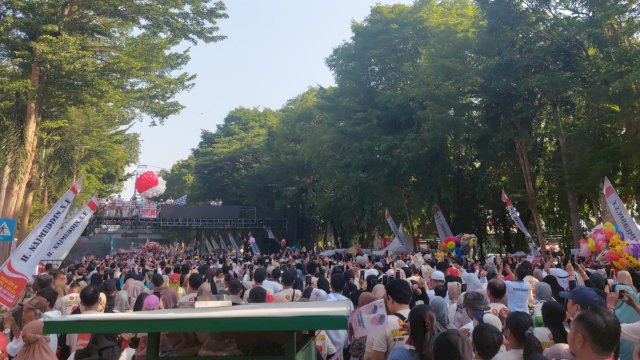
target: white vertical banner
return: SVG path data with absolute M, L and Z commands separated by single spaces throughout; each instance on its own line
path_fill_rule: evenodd
M 75 197 L 81 189 L 82 183 L 82 178 L 80 178 L 58 201 L 41 220 L 17 248 L 13 252 L 7 262 L 5 262 L 0 270 L 0 304 L 10 308 L 14 305 L 18 298 L 25 288 L 30 279 L 50 241 L 54 236 L 58 230 L 72 204 Z
M 520 218 L 517 211 L 506 194 L 503 189 L 501 196 L 501 199 L 506 205 L 510 216 L 518 228 L 523 232 L 527 239 L 529 243 L 530 247 L 530 256 L 533 258 L 540 258 L 541 256 L 540 252 L 538 251 L 537 247 L 532 238 L 526 227 Z
M 526 237 L 530 239 L 531 236 L 524 224 L 520 218 L 517 211 L 506 194 L 503 189 L 501 196 L 501 199 L 506 205 L 508 211 L 511 218 L 519 229 L 523 232 Z
M 223 238 L 222 235 L 219 234 L 220 245 L 223 251 L 229 253 L 230 251 Z
M 406 243 L 403 235 L 399 230 L 394 221 L 388 209 L 385 209 L 385 217 L 394 234 L 398 239 L 401 243 L 402 245 L 406 247 Z
M 624 240 L 630 244 L 638 244 L 640 241 L 640 230 L 634 220 L 631 216 L 608 178 L 605 177 L 603 191 L 608 207 L 620 232 L 624 233 Z
M 211 245 L 214 251 L 215 250 L 219 250 L 220 248 L 220 247 L 215 240 L 213 236 L 209 239 Z
M 236 241 L 232 235 L 230 234 L 232 233 L 228 233 L 228 236 L 229 240 L 236 252 L 236 255 L 240 255 L 241 253 L 240 249 Z
M 433 206 L 435 224 L 441 241 L 444 241 L 448 237 L 452 237 L 453 234 L 447 222 L 447 221 L 438 205 Z
M 48 247 L 44 255 L 41 260 L 64 260 L 85 229 L 98 206 L 98 198 L 94 196 L 81 210 L 75 217 L 68 221 L 56 235 L 54 239 Z

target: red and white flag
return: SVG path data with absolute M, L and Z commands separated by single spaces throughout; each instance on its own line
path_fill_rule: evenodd
M 47 250 L 41 260 L 64 260 L 85 229 L 98 206 L 98 199 L 95 195 L 81 210 L 76 216 L 65 224 L 48 247 Z
M 503 189 L 501 196 L 502 201 L 505 203 L 510 216 L 516 225 L 524 234 L 528 238 L 532 238 L 526 227 L 520 218 L 517 211 L 506 194 Z
M 638 244 L 640 241 L 640 230 L 632 217 L 627 210 L 624 204 L 615 190 L 609 179 L 605 177 L 603 191 L 609 209 L 619 229 L 624 235 L 624 240 L 630 244 Z
M 50 241 L 55 235 L 58 230 L 71 206 L 74 199 L 81 189 L 82 183 L 82 178 L 80 178 L 58 201 L 42 219 L 10 256 L 7 262 L 5 262 L 0 270 L 0 304 L 10 308 L 14 305 L 30 280 Z

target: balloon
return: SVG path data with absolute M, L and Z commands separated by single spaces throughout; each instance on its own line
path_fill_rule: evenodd
M 580 249 L 579 256 L 584 257 L 589 257 L 592 255 L 592 251 L 589 246 L 589 244 L 585 242 L 580 245 Z
M 141 196 L 148 199 L 162 195 L 166 189 L 166 181 L 160 177 L 153 171 L 146 171 L 138 176 L 135 183 L 136 190 L 140 193 Z
M 603 226 L 603 230 L 608 233 L 615 233 L 616 231 L 615 226 L 610 222 L 605 222 Z

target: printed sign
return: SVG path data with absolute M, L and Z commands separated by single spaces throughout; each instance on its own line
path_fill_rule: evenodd
M 355 338 L 358 338 L 369 334 L 381 328 L 384 328 L 387 321 L 387 315 L 384 300 L 380 299 L 369 304 L 361 307 L 350 315 L 350 322 L 354 331 Z
M 0 219 L 0 242 L 6 242 L 13 241 L 16 222 L 14 219 Z

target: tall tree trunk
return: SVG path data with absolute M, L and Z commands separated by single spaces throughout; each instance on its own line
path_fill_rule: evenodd
M 522 172 L 529 203 L 529 208 L 532 214 L 536 228 L 536 232 L 542 256 L 545 257 L 545 244 L 544 233 L 541 224 L 537 199 L 532 177 L 531 168 L 528 157 L 525 144 L 520 139 L 514 139 L 519 162 Z
M 26 188 L 25 200 L 24 200 L 21 211 L 22 212 L 19 223 L 18 238 L 19 239 L 18 246 L 28 234 L 29 223 L 30 217 L 30 212 L 32 204 L 34 192 L 36 188 L 37 184 L 37 177 L 38 159 L 34 157 L 32 165 L 28 182 Z
M 578 204 L 575 188 L 573 183 L 572 183 L 568 167 L 569 161 L 566 141 L 566 137 L 560 115 L 558 103 L 552 103 L 553 116 L 558 128 L 558 140 L 561 156 L 563 175 L 570 214 L 570 219 L 574 245 L 578 249 L 580 240 L 582 236 L 582 231 L 580 223 Z
M 600 205 L 598 201 L 596 199 L 592 198 L 591 199 L 591 204 L 594 215 L 594 217 L 596 220 L 596 224 L 602 223 L 602 215 L 600 209 Z
M 14 218 L 18 207 L 22 201 L 21 197 L 23 196 L 31 170 L 32 163 L 34 159 L 37 140 L 36 132 L 39 113 L 39 109 L 42 105 L 41 101 L 36 94 L 27 101 L 26 106 L 26 112 L 23 129 L 22 144 L 24 151 L 26 157 L 19 168 L 11 169 L 16 176 L 12 176 L 5 192 L 4 203 L 2 209 L 2 217 Z M 41 68 L 39 62 L 33 61 L 31 71 L 31 87 L 35 90 L 35 94 L 41 93 L 40 84 Z M 4 263 L 9 255 L 10 247 L 10 243 L 0 247 L 0 263 Z
M 5 197 L 5 203 L 3 209 L 3 216 L 8 217 L 14 217 L 22 201 L 31 170 L 31 166 L 34 158 L 37 142 L 36 130 L 39 113 L 40 102 L 36 95 L 27 101 L 26 106 L 26 112 L 23 129 L 22 141 L 25 157 L 21 167 L 17 169 L 13 169 L 18 176 L 15 176 L 11 183 L 9 190 Z M 40 84 L 41 68 L 37 62 L 33 62 L 31 72 L 31 85 L 33 89 L 37 89 L 36 94 L 40 92 L 38 88 Z
M 415 237 L 415 233 L 414 231 L 412 218 L 408 207 L 407 200 L 405 194 L 404 189 L 401 189 L 401 193 L 405 210 L 405 212 L 408 224 L 409 231 L 411 236 L 412 248 L 416 252 L 419 248 L 419 244 L 416 243 Z
M 9 175 L 11 170 L 7 162 L 4 166 L 2 173 L 0 177 L 0 214 L 4 213 L 3 212 L 5 196 L 5 192 L 6 192 L 9 180 Z M 7 161 L 7 159 L 4 160 Z

